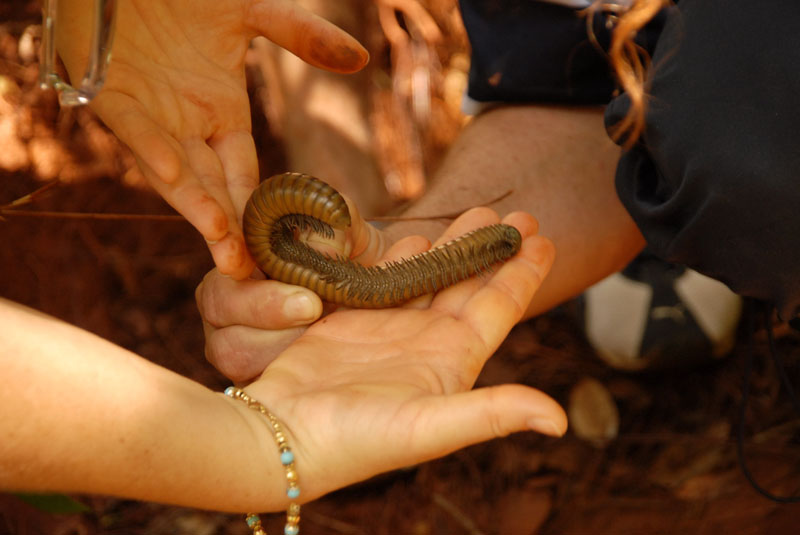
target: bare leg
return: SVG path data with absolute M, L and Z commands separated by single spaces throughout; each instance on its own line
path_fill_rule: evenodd
M 516 210 L 529 211 L 539 220 L 541 233 L 556 244 L 556 262 L 528 311 L 528 316 L 543 312 L 576 295 L 595 282 L 625 266 L 645 244 L 643 238 L 617 197 L 614 187 L 614 176 L 619 150 L 608 138 L 603 125 L 602 109 L 596 108 L 570 108 L 527 106 L 513 106 L 495 109 L 479 116 L 467 127 L 453 146 L 425 195 L 405 214 L 414 216 L 450 213 L 454 210 L 480 205 L 511 189 L 514 194 L 492 206 L 501 214 Z M 405 222 L 395 224 L 387 229 L 393 239 L 416 232 L 434 238 L 443 230 L 444 224 L 432 222 Z

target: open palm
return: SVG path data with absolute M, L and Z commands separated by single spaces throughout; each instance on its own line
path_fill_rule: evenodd
M 253 37 L 261 34 L 312 64 L 339 72 L 354 72 L 367 62 L 367 52 L 347 33 L 287 0 L 130 0 L 118 3 L 117 28 L 107 82 L 91 105 L 101 118 L 136 155 L 139 166 L 151 185 L 196 227 L 209 243 L 213 257 L 222 272 L 242 279 L 254 268 L 242 241 L 239 216 L 249 195 L 258 182 L 258 166 L 251 131 L 249 106 L 244 69 L 245 54 Z M 89 50 L 91 2 L 84 0 L 61 1 L 57 32 L 58 49 L 73 80 L 82 76 Z
M 535 235 L 536 223 L 530 216 L 518 213 L 508 216 L 505 221 L 518 227 L 525 238 L 520 253 L 489 277 L 473 279 L 401 308 L 378 310 L 339 309 L 313 325 L 268 367 L 262 376 L 246 389 L 284 421 L 293 437 L 300 472 L 313 475 L 303 481 L 304 498 L 309 499 L 377 473 L 443 455 L 471 444 L 520 430 L 534 430 L 558 436 L 566 427 L 566 417 L 555 401 L 539 391 L 520 385 L 504 385 L 470 391 L 483 365 L 521 316 L 553 261 L 553 250 L 550 241 Z M 471 212 L 472 225 L 486 224 L 479 213 Z

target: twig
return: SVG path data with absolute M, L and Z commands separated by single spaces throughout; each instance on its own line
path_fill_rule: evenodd
M 185 221 L 182 215 L 174 214 L 131 214 L 109 213 L 31 210 L 18 209 L 15 207 L 31 203 L 44 193 L 60 183 L 56 180 L 47 183 L 33 191 L 4 205 L 0 205 L 0 220 L 3 220 L 3 216 L 33 217 L 46 218 L 73 219 L 108 220 L 131 220 L 154 221 Z
M 0 211 L 32 202 L 34 200 L 42 195 L 46 191 L 57 185 L 59 181 L 51 181 L 38 188 L 32 192 L 25 195 L 7 204 L 0 206 Z
M 448 514 L 456 521 L 471 535 L 485 535 L 485 533 L 480 530 L 471 518 L 467 517 L 457 506 L 439 493 L 434 493 L 432 497 L 434 503 Z
M 455 219 L 464 213 L 466 209 L 444 214 L 424 216 L 377 216 L 366 218 L 369 221 L 392 222 L 415 221 L 424 220 L 447 219 Z M 499 202 L 510 196 L 513 192 L 513 190 L 509 190 L 495 198 L 479 206 L 487 207 Z
M 148 221 L 168 221 L 172 222 L 185 221 L 183 216 L 175 214 L 138 214 L 132 213 L 128 214 L 112 213 L 74 212 L 50 211 L 22 210 L 0 208 L 0 216 L 12 216 L 31 217 L 50 218 L 73 219 L 104 220 L 125 220 Z
M 0 206 L 0 221 L 5 216 L 98 220 L 125 220 L 148 221 L 186 221 L 183 216 L 176 214 L 138 214 L 132 213 L 126 214 L 112 213 L 54 211 L 26 210 L 13 208 L 33 201 L 45 191 L 55 186 L 58 182 L 50 182 L 34 191 L 7 204 Z M 364 219 L 370 221 L 393 222 L 444 219 L 454 219 L 463 214 L 466 210 L 461 210 L 444 214 L 425 216 L 377 216 Z M 514 190 L 508 190 L 499 196 L 479 206 L 490 206 L 503 200 L 512 194 Z

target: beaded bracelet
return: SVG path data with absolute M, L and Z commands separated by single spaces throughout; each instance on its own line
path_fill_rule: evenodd
M 243 402 L 250 408 L 259 412 L 267 418 L 270 424 L 270 428 L 279 450 L 281 463 L 285 468 L 287 483 L 287 495 L 291 500 L 297 499 L 301 493 L 298 483 L 298 477 L 294 464 L 294 455 L 288 444 L 280 422 L 265 406 L 247 394 L 244 390 L 229 386 L 223 393 L 228 396 Z M 287 510 L 286 523 L 284 529 L 284 535 L 299 535 L 300 505 L 292 501 Z M 253 531 L 253 535 L 267 535 L 262 526 L 259 515 L 254 513 L 248 513 L 245 519 L 246 523 Z

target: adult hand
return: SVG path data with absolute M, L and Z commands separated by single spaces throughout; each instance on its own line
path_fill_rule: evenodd
M 518 212 L 505 217 L 505 222 L 518 228 L 524 238 L 520 252 L 489 276 L 473 278 L 431 296 L 422 297 L 400 308 L 376 310 L 340 309 L 314 324 L 270 364 L 261 377 L 247 387 L 249 393 L 264 404 L 285 423 L 297 460 L 305 500 L 381 472 L 437 457 L 471 444 L 524 429 L 560 436 L 566 430 L 566 416 L 556 402 L 538 390 L 520 385 L 500 385 L 470 391 L 482 367 L 521 316 L 553 261 L 554 251 L 549 240 L 535 235 L 537 224 L 531 216 Z M 448 239 L 476 227 L 497 222 L 498 216 L 489 209 L 474 209 L 457 220 L 442 239 Z M 388 253 L 393 259 L 426 249 L 425 240 L 400 240 Z
M 243 242 L 239 218 L 248 196 L 258 183 L 258 166 L 250 126 L 250 116 L 244 69 L 245 56 L 251 38 L 262 35 L 313 65 L 337 72 L 356 72 L 368 62 L 368 52 L 346 32 L 286 0 L 129 0 L 117 3 L 118 9 L 113 55 L 106 83 L 91 105 L 105 123 L 134 151 L 140 169 L 151 185 L 204 235 L 220 272 L 238 279 L 248 276 L 254 267 Z M 60 2 L 56 44 L 72 80 L 81 78 L 88 58 L 93 0 L 64 0 Z
M 243 280 L 235 280 L 213 269 L 204 278 L 195 290 L 196 301 L 203 321 L 206 359 L 225 376 L 237 383 L 246 382 L 261 374 L 268 364 L 304 332 L 307 326 L 323 314 L 323 303 L 312 290 L 256 276 Z M 308 244 L 332 256 L 348 257 L 364 265 L 374 265 L 380 260 L 389 243 L 385 235 L 363 220 L 354 204 L 346 199 L 351 217 L 351 228 L 346 232 L 337 232 L 334 238 L 330 239 L 314 234 L 305 237 Z M 422 246 L 430 245 L 426 240 Z

